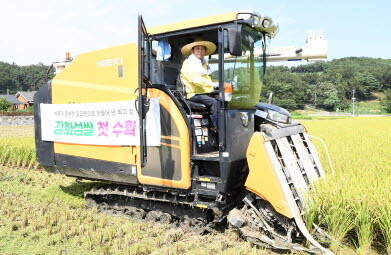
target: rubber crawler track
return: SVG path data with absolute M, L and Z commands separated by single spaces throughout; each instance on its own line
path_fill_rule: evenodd
M 139 193 L 137 188 L 121 189 L 110 186 L 108 187 L 103 187 L 89 191 L 84 194 L 87 206 L 93 208 L 97 208 L 97 211 L 102 213 L 119 216 L 123 216 L 131 219 L 142 220 L 171 224 L 178 227 L 191 228 L 193 231 L 201 234 L 209 232 L 218 222 L 215 221 L 213 210 L 194 207 L 191 201 L 177 196 L 165 194 L 165 198 L 161 197 L 154 192 L 147 192 Z
M 98 212 L 117 216 L 121 216 L 136 220 L 143 220 L 167 224 L 171 224 L 178 227 L 189 228 L 194 232 L 200 234 L 205 234 L 215 230 L 221 230 L 229 227 L 224 217 L 219 217 L 213 210 L 195 207 L 192 202 L 192 199 L 188 197 L 153 191 L 144 191 L 140 188 L 128 186 L 126 187 L 108 185 L 85 192 L 85 199 L 88 207 L 97 208 Z M 287 231 L 294 232 L 295 226 L 283 219 L 277 217 L 271 212 L 272 208 L 264 204 L 256 204 L 256 210 L 260 209 L 264 217 L 259 217 L 245 200 L 241 213 L 246 224 L 239 228 L 231 226 L 239 232 L 242 238 L 256 246 L 272 249 L 278 251 L 287 251 L 291 250 L 304 251 L 310 253 L 320 253 L 319 250 L 311 248 L 309 249 L 290 239 L 291 233 Z

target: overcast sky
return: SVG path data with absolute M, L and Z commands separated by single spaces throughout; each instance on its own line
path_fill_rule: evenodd
M 258 0 L 234 1 L 203 0 L 195 1 L 171 0 L 139 0 L 135 1 L 115 0 L 68 0 L 64 1 L 46 0 L 0 0 L 0 61 L 22 65 L 36 64 L 40 62 L 46 64 L 63 60 L 66 51 L 70 51 L 73 56 L 88 51 L 137 41 L 137 17 L 138 13 L 142 14 L 147 27 L 155 26 L 234 11 L 245 10 L 251 10 L 271 17 L 279 22 L 280 32 L 272 41 L 272 46 L 304 46 L 306 32 L 314 30 L 322 31 L 328 41 L 329 49 L 329 60 L 336 58 L 352 56 L 363 56 L 379 58 L 391 58 L 391 16 L 391 1 L 336 0 L 281 1 L 277 0 L 269 1 Z

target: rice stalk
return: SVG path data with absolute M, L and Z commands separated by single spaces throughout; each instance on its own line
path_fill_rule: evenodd
M 385 203 L 383 205 L 381 202 L 377 209 L 377 213 L 378 217 L 377 220 L 378 224 L 380 227 L 380 231 L 382 234 L 384 240 L 384 244 L 388 254 L 391 254 L 391 205 L 389 204 L 389 200 L 388 203 L 386 198 L 383 202 Z
M 327 225 L 330 235 L 338 241 L 338 242 L 342 242 L 347 233 L 354 228 L 354 216 L 350 206 L 343 203 L 341 203 L 327 208 L 323 208 L 322 214 L 324 223 Z
M 361 251 L 364 255 L 369 250 L 373 240 L 373 222 L 370 210 L 369 209 L 366 205 L 359 204 L 355 209 L 357 213 L 356 220 L 356 232 L 358 241 L 358 245 L 360 252 L 361 254 Z

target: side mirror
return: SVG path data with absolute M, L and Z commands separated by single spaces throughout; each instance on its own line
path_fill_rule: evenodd
M 228 31 L 228 41 L 229 51 L 232 56 L 241 56 L 242 54 L 242 46 L 241 33 L 237 30 L 233 28 L 229 28 Z

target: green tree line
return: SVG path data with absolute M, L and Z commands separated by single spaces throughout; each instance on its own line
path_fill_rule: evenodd
M 351 103 L 354 89 L 355 93 L 354 97 L 359 101 L 370 100 L 374 98 L 372 92 L 385 92 L 386 98 L 382 103 L 390 113 L 391 111 L 391 59 L 387 59 L 360 57 L 349 57 L 347 58 L 335 59 L 328 62 L 319 62 L 292 67 L 280 66 L 268 66 L 265 82 L 262 92 L 263 102 L 267 99 L 270 92 L 272 91 L 274 95 L 274 103 L 290 110 L 303 108 L 307 104 L 315 105 L 326 110 L 347 109 Z
M 49 66 L 44 65 L 41 63 L 36 64 L 38 65 L 19 66 L 14 63 L 11 64 L 0 61 L 0 94 L 7 94 L 7 88 L 10 94 L 15 94 L 19 91 L 35 91 L 39 88 L 45 83 L 46 75 Z M 48 78 L 52 78 L 53 75 L 53 71 L 51 71 Z

